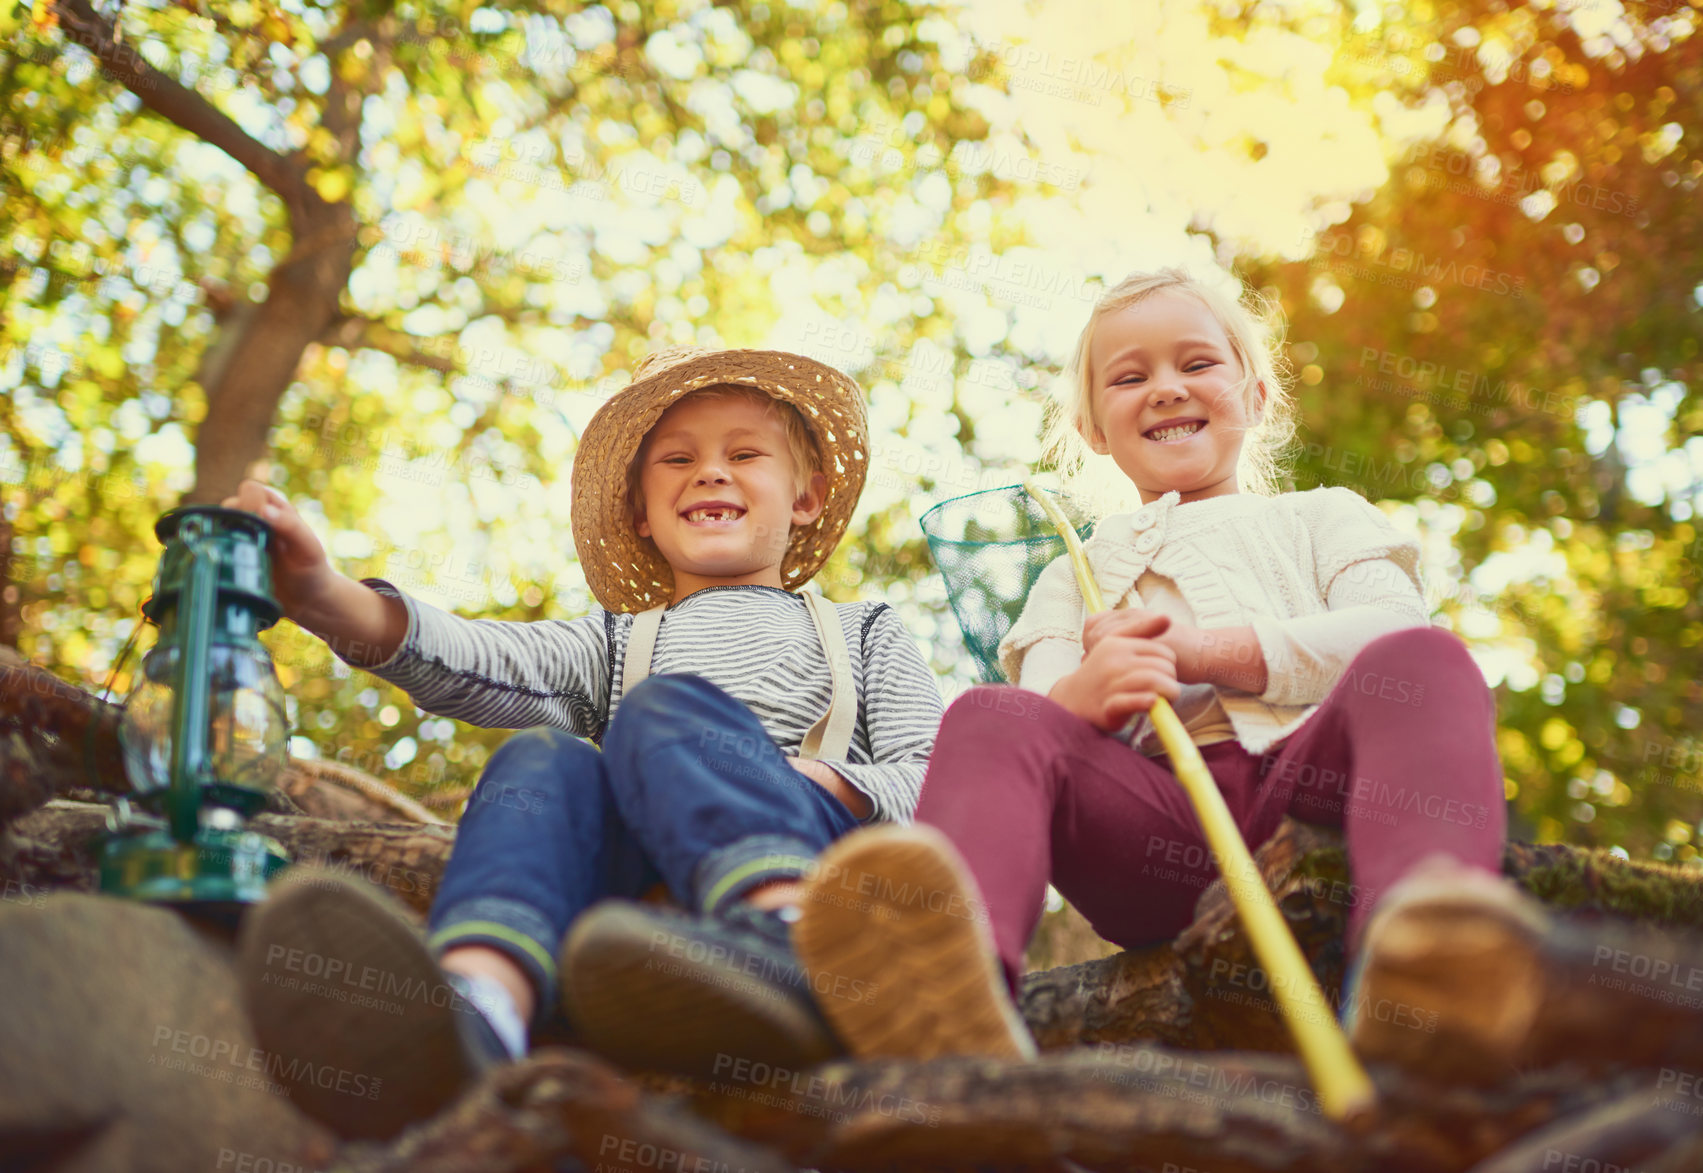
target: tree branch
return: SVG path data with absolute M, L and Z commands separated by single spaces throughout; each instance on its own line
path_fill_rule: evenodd
M 331 64 L 331 79 L 322 109 L 321 124 L 333 137 L 337 144 L 339 160 L 346 164 L 352 164 L 358 151 L 363 100 L 368 87 L 352 85 L 343 75 L 339 59 L 350 47 L 364 39 L 376 39 L 370 26 L 358 19 L 349 21 L 332 40 L 333 48 L 328 47 L 323 50 Z M 381 75 L 388 55 L 384 43 L 380 43 L 381 51 L 367 67 L 369 76 Z
M 1245 1173 L 1366 1173 L 1371 1169 L 1431 1173 L 1465 1169 L 1538 1124 L 1578 1113 L 1610 1097 L 1617 1085 L 1581 1081 L 1573 1073 L 1537 1072 L 1495 1089 L 1438 1088 L 1386 1067 L 1371 1071 L 1379 1092 L 1375 1115 L 1363 1133 L 1325 1120 L 1296 1056 L 1177 1050 L 1134 1044 L 1106 1050 L 1077 1049 L 1021 1063 L 957 1056 L 926 1061 L 866 1060 L 821 1066 L 804 1078 L 743 1077 L 736 1066 L 697 1102 L 698 1109 L 732 1133 L 776 1148 L 797 1166 L 860 1173 L 899 1170 L 1059 1170 L 1079 1167 L 1132 1173 L 1175 1169 Z
M 412 337 L 374 319 L 356 316 L 347 316 L 336 319 L 318 340 L 322 345 L 354 349 L 372 349 L 391 356 L 401 363 L 449 374 L 457 373 L 456 364 L 449 358 L 422 350 L 413 344 Z
M 0 649 L 0 828 L 58 795 L 98 792 L 127 795 L 132 789 L 124 766 L 120 736 L 121 709 L 59 679 L 8 650 Z M 315 760 L 291 760 L 279 780 L 279 789 L 288 800 L 275 805 L 279 813 L 301 811 L 320 818 L 355 820 L 405 820 L 413 823 L 444 825 L 444 820 L 382 781 L 343 763 Z
M 306 167 L 264 146 L 204 98 L 153 67 L 132 47 L 119 42 L 113 25 L 95 12 L 87 0 L 54 0 L 66 37 L 95 56 L 109 73 L 139 99 L 143 105 L 184 130 L 227 153 L 294 209 L 305 201 L 319 198 L 306 183 Z

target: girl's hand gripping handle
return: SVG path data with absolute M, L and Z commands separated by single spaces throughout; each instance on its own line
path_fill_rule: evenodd
M 1134 715 L 1149 711 L 1159 699 L 1176 700 L 1180 695 L 1176 651 L 1158 638 L 1172 625 L 1169 618 L 1157 612 L 1120 610 L 1090 615 L 1084 627 L 1085 658 L 1077 669 L 1060 680 L 1049 693 L 1049 698 L 1107 733 L 1122 730 Z

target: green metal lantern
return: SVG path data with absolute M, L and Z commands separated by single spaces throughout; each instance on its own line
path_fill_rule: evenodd
M 245 827 L 246 820 L 261 810 L 286 761 L 288 729 L 283 693 L 259 634 L 278 620 L 280 610 L 271 588 L 270 527 L 252 513 L 198 505 L 175 510 L 159 518 L 154 532 L 166 547 L 144 615 L 159 626 L 160 638 L 143 662 L 141 679 L 127 703 L 120 733 L 133 794 L 116 801 L 101 852 L 101 889 L 106 893 L 171 904 L 222 907 L 262 900 L 268 880 L 290 862 L 280 843 Z

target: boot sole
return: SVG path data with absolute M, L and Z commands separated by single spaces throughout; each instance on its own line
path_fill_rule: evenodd
M 717 964 L 706 945 L 669 931 L 638 906 L 613 902 L 594 907 L 576 921 L 564 945 L 561 970 L 563 1007 L 587 1046 L 628 1069 L 658 1071 L 709 1079 L 733 1077 L 755 1063 L 795 1071 L 815 1066 L 844 1053 L 822 1022 L 804 1003 L 805 994 L 776 988 L 788 975 Z
M 1419 889 L 1368 927 L 1363 970 L 1355 997 L 1351 1044 L 1363 1057 L 1394 1062 L 1426 1074 L 1476 1083 L 1498 1081 L 1515 1068 L 1532 1027 L 1542 995 L 1543 968 L 1540 951 L 1545 925 L 1544 915 L 1516 892 L 1485 884 L 1463 889 Z
M 307 1114 L 345 1137 L 385 1139 L 434 1114 L 470 1084 L 476 1073 L 458 1034 L 457 1013 L 474 1013 L 448 985 L 428 949 L 405 920 L 365 884 L 335 873 L 295 872 L 278 883 L 267 900 L 249 911 L 240 931 L 236 959 L 239 982 L 262 1048 L 269 1052 L 268 1075 L 290 1090 L 292 1101 Z
M 978 1055 L 1009 1059 L 1034 1058 L 1035 1044 L 1011 1001 L 974 884 L 951 842 L 931 827 L 882 826 L 858 832 L 829 846 L 805 891 L 793 937 L 798 954 L 810 971 L 820 1006 L 847 1047 L 858 1057 L 892 1056 L 926 1059 L 944 1055 Z

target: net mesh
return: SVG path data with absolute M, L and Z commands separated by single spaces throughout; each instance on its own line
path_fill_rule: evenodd
M 1000 642 L 1018 618 L 1027 595 L 1046 566 L 1067 553 L 1065 543 L 1042 510 L 1020 484 L 949 499 L 928 511 L 919 522 L 943 576 L 952 610 L 985 682 L 1005 682 L 996 654 Z M 1085 540 L 1093 528 L 1082 505 L 1066 495 L 1049 492 Z

